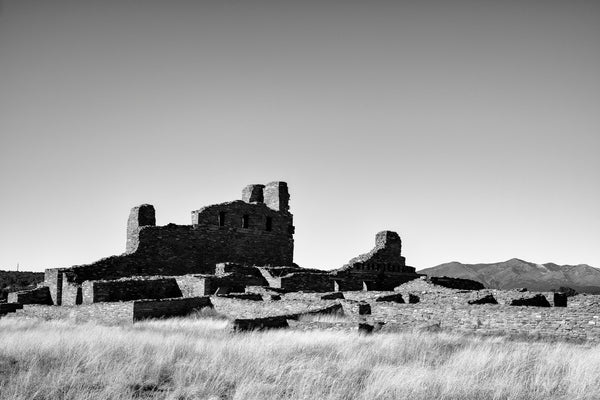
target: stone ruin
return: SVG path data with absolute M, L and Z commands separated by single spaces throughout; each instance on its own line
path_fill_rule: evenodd
M 126 251 L 122 254 L 108 257 L 90 264 L 46 270 L 44 284 L 33 290 L 11 294 L 10 301 L 23 304 L 75 305 L 148 299 L 185 298 L 246 291 L 250 287 L 265 287 L 284 292 L 297 291 L 324 292 L 347 290 L 390 290 L 402 283 L 419 277 L 414 268 L 407 265 L 401 253 L 402 242 L 397 233 L 390 231 L 379 232 L 376 236 L 374 249 L 353 259 L 340 269 L 329 271 L 301 268 L 293 262 L 294 231 L 293 216 L 289 210 L 289 192 L 286 182 L 275 181 L 265 185 L 259 184 L 247 185 L 242 192 L 242 199 L 208 206 L 191 212 L 191 224 L 157 226 L 154 206 L 145 204 L 132 208 L 127 223 Z
M 485 289 L 480 283 L 469 280 L 444 277 L 426 277 L 407 264 L 402 254 L 402 240 L 395 231 L 377 232 L 373 249 L 352 259 L 341 268 L 330 271 L 302 268 L 293 262 L 294 231 L 293 216 L 289 210 L 289 194 L 286 182 L 272 182 L 265 185 L 249 185 L 243 189 L 241 200 L 207 206 L 191 212 L 191 224 L 156 226 L 155 208 L 145 204 L 132 208 L 127 223 L 126 251 L 122 254 L 108 257 L 90 264 L 45 270 L 45 282 L 34 289 L 9 294 L 7 303 L 0 303 L 0 316 L 10 313 L 47 318 L 72 318 L 112 324 L 151 318 L 185 315 L 204 308 L 212 308 L 229 318 L 234 331 L 267 329 L 279 327 L 322 326 L 323 322 L 311 322 L 310 318 L 323 314 L 331 314 L 333 326 L 353 326 L 363 333 L 432 327 L 488 334 L 537 331 L 547 335 L 600 341 L 599 301 L 585 297 L 574 300 L 577 308 L 567 307 L 567 297 L 560 293 L 530 293 Z M 335 322 L 342 315 L 345 322 Z

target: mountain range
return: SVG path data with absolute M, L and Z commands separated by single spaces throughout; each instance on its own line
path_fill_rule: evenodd
M 526 288 L 533 291 L 549 291 L 563 287 L 569 287 L 583 293 L 600 294 L 600 269 L 592 267 L 586 264 L 572 265 L 559 265 L 552 263 L 538 264 L 514 258 L 507 261 L 487 264 L 465 264 L 458 262 L 451 262 L 418 271 L 429 276 L 444 276 L 469 279 L 480 282 L 488 288 L 503 289 Z

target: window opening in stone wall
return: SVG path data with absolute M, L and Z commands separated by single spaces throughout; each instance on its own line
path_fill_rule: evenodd
M 266 217 L 266 231 L 272 231 L 272 217 Z
M 242 228 L 249 228 L 249 215 L 243 215 L 242 220 Z
M 225 212 L 219 212 L 218 218 L 219 226 L 224 226 L 225 224 Z

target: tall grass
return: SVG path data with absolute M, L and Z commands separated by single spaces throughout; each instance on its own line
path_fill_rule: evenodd
M 203 399 L 484 399 L 600 399 L 600 347 L 561 343 L 556 344 L 513 342 L 498 338 L 477 338 L 439 333 L 387 334 L 360 336 L 356 333 L 315 331 L 301 332 L 287 330 L 242 334 L 229 333 L 226 320 L 181 319 L 145 322 L 125 327 L 69 324 L 65 321 L 0 320 L 0 399 Z

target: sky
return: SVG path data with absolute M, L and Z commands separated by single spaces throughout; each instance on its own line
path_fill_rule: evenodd
M 539 263 L 600 265 L 600 1 L 428 1 L 318 1 L 38 0 L 5 0 L 0 3 L 0 269 L 34 270 L 88 263 L 125 250 L 127 218 L 131 207 L 148 202 L 156 207 L 157 224 L 191 224 L 190 212 L 206 205 L 239 199 L 244 185 L 279 180 L 288 182 L 295 227 L 295 262 L 304 267 L 328 269 L 340 267 L 353 257 L 372 249 L 376 232 L 390 229 L 400 234 L 407 263 L 419 269 L 453 261 L 471 263 L 503 261 L 515 257 Z

